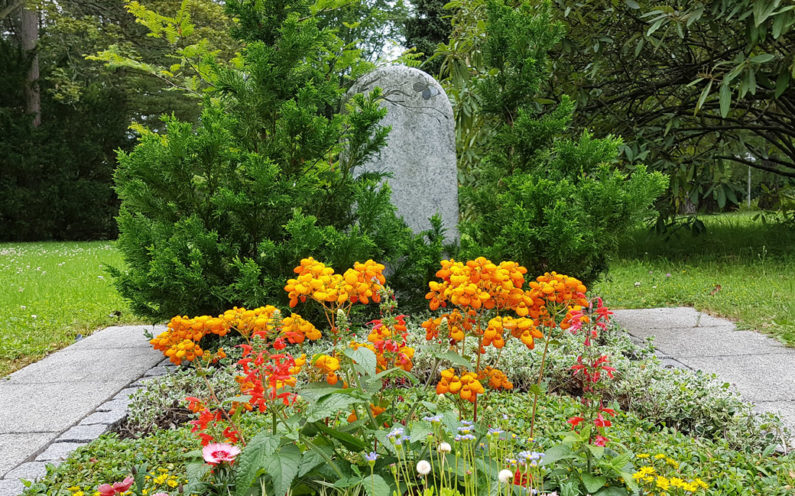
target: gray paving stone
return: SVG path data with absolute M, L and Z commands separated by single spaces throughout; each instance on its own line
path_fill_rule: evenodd
M 2 476 L 15 467 L 23 462 L 37 451 L 43 448 L 51 441 L 56 438 L 58 432 L 47 432 L 49 433 L 17 434 L 0 434 L 0 476 Z
M 46 475 L 47 469 L 46 470 L 47 462 L 33 462 L 27 462 L 18 466 L 9 472 L 3 477 L 6 479 L 26 479 L 24 480 L 34 481 Z
M 84 382 L 82 383 L 56 383 L 35 385 L 35 394 L 31 394 L 31 385 L 0 383 L 0 433 L 27 432 L 62 432 L 90 413 L 107 398 L 124 386 L 125 382 Z
M 141 376 L 150 368 L 160 361 L 162 354 L 151 348 L 116 348 L 105 350 L 100 354 L 95 350 L 75 349 L 69 347 L 42 360 L 26 367 L 11 375 L 10 383 L 23 384 L 40 384 L 64 382 L 78 382 L 82 381 L 95 382 L 127 382 Z
M 59 436 L 58 441 L 61 442 L 71 442 L 92 441 L 108 430 L 109 426 L 106 424 L 93 424 L 89 425 L 75 425 Z
M 83 350 L 100 349 L 104 350 L 114 348 L 152 348 L 144 334 L 145 329 L 149 331 L 155 336 L 167 328 L 164 326 L 138 326 L 114 326 L 95 333 L 70 346 L 69 348 Z
M 12 479 L 8 480 L 0 480 L 0 496 L 19 496 L 23 492 L 25 488 L 23 484 L 17 479 Z
M 164 375 L 169 374 L 170 370 L 164 366 L 160 365 L 157 365 L 144 373 L 144 377 L 148 378 L 149 377 L 155 377 Z
M 737 331 L 733 326 L 729 327 L 712 327 L 653 329 L 649 328 L 637 329 L 630 329 L 630 333 L 640 338 L 654 337 L 654 346 L 665 354 L 674 357 L 741 355 L 758 354 L 765 354 L 769 355 L 794 353 L 795 350 L 791 350 L 779 343 L 761 334 L 751 331 Z
M 794 354 L 769 356 L 763 355 L 700 357 L 679 358 L 682 362 L 691 367 L 705 372 L 718 374 L 719 379 L 733 384 L 738 392 L 747 400 L 752 402 L 771 401 L 784 401 L 795 400 L 795 352 Z
M 101 412 L 110 411 L 123 410 L 127 410 L 130 402 L 130 398 L 124 399 L 118 398 L 120 399 L 113 399 L 105 402 L 98 406 L 96 410 Z
M 113 410 L 115 411 L 99 412 L 93 413 L 81 421 L 80 424 L 84 426 L 96 424 L 103 424 L 108 425 L 113 424 L 124 418 L 127 414 L 126 410 Z
M 140 388 L 138 387 L 126 387 L 117 393 L 113 398 L 115 400 L 129 400 L 130 395 L 131 395 Z
M 50 445 L 40 454 L 36 457 L 36 461 L 42 461 L 54 463 L 59 463 L 63 461 L 76 449 L 87 444 L 83 442 L 64 442 L 62 443 L 54 443 Z
M 701 313 L 690 307 L 672 307 L 668 308 L 640 309 L 620 310 L 614 311 L 614 320 L 624 327 L 634 330 L 639 329 L 665 329 L 673 327 L 679 328 L 724 326 L 731 323 L 724 319 L 717 318 Z

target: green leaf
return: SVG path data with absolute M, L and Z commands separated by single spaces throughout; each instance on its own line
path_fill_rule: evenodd
M 319 444 L 322 438 L 309 447 L 311 448 L 305 452 L 302 458 L 298 474 L 299 477 L 304 476 L 315 468 L 326 463 L 327 459 L 332 457 L 333 453 L 333 448 L 326 444 Z
M 775 93 L 775 98 L 779 98 L 786 90 L 789 86 L 791 78 L 790 74 L 786 71 L 782 71 L 779 75 L 776 82 Z
M 698 113 L 707 97 L 711 89 L 713 82 L 711 79 L 702 91 L 697 103 L 695 110 L 694 115 Z
M 603 487 L 606 481 L 606 477 L 602 476 L 595 476 L 587 472 L 582 474 L 581 478 L 586 489 L 590 493 L 594 493 L 598 490 Z
M 267 432 L 261 432 L 249 441 L 249 442 L 241 454 L 236 461 L 237 468 L 235 472 L 235 476 L 236 496 L 245 496 L 257 477 L 260 470 L 264 468 L 267 461 L 277 449 L 281 441 L 278 437 L 274 436 Z
M 768 62 L 774 59 L 775 57 L 773 54 L 765 53 L 751 57 L 750 62 L 758 64 L 760 64 Z
M 597 459 L 601 459 L 604 455 L 604 447 L 600 446 L 596 446 L 588 443 L 587 447 L 593 456 Z
M 365 450 L 366 445 L 362 440 L 344 432 L 328 427 L 322 422 L 315 422 L 315 426 L 324 433 L 340 441 L 344 446 L 352 451 L 356 451 L 359 452 Z
M 372 350 L 364 347 L 361 347 L 355 350 L 350 348 L 346 348 L 343 353 L 348 357 L 355 362 L 355 368 L 360 374 L 368 376 L 376 374 L 377 359 Z
M 323 397 L 314 404 L 310 406 L 307 412 L 307 422 L 315 422 L 319 420 L 334 416 L 341 411 L 345 411 L 350 412 L 351 406 L 363 402 L 360 398 L 345 394 L 334 394 Z
M 451 364 L 463 367 L 471 367 L 471 362 L 460 355 L 454 351 L 439 352 L 437 351 L 432 353 L 433 356 L 442 360 L 450 362 Z
M 631 9 L 636 10 L 640 8 L 640 6 L 636 1 L 632 0 L 625 0 L 625 4 Z
M 410 428 L 410 436 L 411 442 L 424 441 L 428 434 L 432 434 L 433 430 L 430 424 L 423 421 L 413 423 Z
M 559 444 L 554 446 L 545 452 L 543 460 L 541 465 L 545 466 L 550 465 L 558 461 L 566 459 L 575 458 L 575 456 L 570 447 L 565 444 Z
M 616 486 L 611 486 L 603 488 L 594 494 L 594 496 L 626 496 L 629 494 L 625 488 Z
M 362 479 L 362 486 L 367 494 L 370 496 L 391 496 L 391 489 L 389 486 L 381 476 L 376 474 L 373 474 Z
M 273 483 L 273 494 L 287 494 L 294 479 L 298 473 L 301 461 L 301 453 L 298 447 L 292 443 L 285 445 L 276 453 L 267 458 L 265 462 L 265 468 L 267 472 L 271 476 Z
M 724 118 L 728 115 L 728 112 L 730 108 L 731 100 L 731 90 L 728 84 L 725 82 L 721 85 L 720 92 L 720 109 L 721 117 Z

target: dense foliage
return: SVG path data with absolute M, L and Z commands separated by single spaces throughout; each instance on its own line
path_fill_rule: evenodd
M 779 0 L 625 1 L 591 0 L 573 5 L 563 0 L 552 2 L 555 15 L 569 27 L 564 40 L 555 50 L 554 75 L 545 91 L 552 95 L 570 94 L 579 105 L 574 125 L 624 135 L 626 143 L 621 154 L 630 163 L 644 163 L 671 176 L 671 211 L 726 207 L 744 199 L 748 166 L 759 171 L 753 179 L 771 186 L 777 174 L 783 188 L 795 174 L 795 66 L 791 52 L 795 41 L 795 9 Z M 765 193 L 756 186 L 752 192 L 755 198 Z
M 446 0 L 413 0 L 412 5 L 412 15 L 407 18 L 404 23 L 406 46 L 413 49 L 422 54 L 420 59 L 423 63 L 420 68 L 430 74 L 435 76 L 440 72 L 442 60 L 438 57 L 431 59 L 440 43 L 446 43 L 452 31 L 451 16 L 450 11 L 445 10 Z
M 366 97 L 358 94 L 342 106 L 346 83 L 368 69 L 356 50 L 341 41 L 331 29 L 321 27 L 320 19 L 312 14 L 310 2 L 304 0 L 271 5 L 270 10 L 257 9 L 258 2 L 228 2 L 228 8 L 239 20 L 235 33 L 247 43 L 238 69 L 219 67 L 214 76 L 216 92 L 206 100 L 198 127 L 172 118 L 165 119 L 165 132 L 159 135 L 143 129 L 140 143 L 132 153 L 120 153 L 116 182 L 121 203 L 119 245 L 128 260 L 129 271 L 114 271 L 120 293 L 131 301 L 135 312 L 160 319 L 182 313 L 217 313 L 229 306 L 261 304 L 265 301 L 284 302 L 281 287 L 290 270 L 305 252 L 337 265 L 351 265 L 355 259 L 375 258 L 394 262 L 396 287 L 421 287 L 431 263 L 439 256 L 441 237 L 435 236 L 430 246 L 412 235 L 389 202 L 389 188 L 379 188 L 376 177 L 367 174 L 355 179 L 353 171 L 384 144 L 388 130 L 377 125 L 385 111 L 379 108 L 377 91 Z
M 606 270 L 609 257 L 616 251 L 619 235 L 649 212 L 650 205 L 664 190 L 667 180 L 659 173 L 648 173 L 643 166 L 634 167 L 630 174 L 618 172 L 615 163 L 621 140 L 610 136 L 600 139 L 586 132 L 575 138 L 565 136 L 573 114 L 572 100 L 565 96 L 545 114 L 541 112 L 539 92 L 549 76 L 548 52 L 563 36 L 563 25 L 553 22 L 549 8 L 533 8 L 526 2 L 517 10 L 501 2 L 488 2 L 480 12 L 487 17 L 484 36 L 470 32 L 457 32 L 457 36 L 478 45 L 481 55 L 479 65 L 468 68 L 476 75 L 464 80 L 456 77 L 456 65 L 469 64 L 468 59 L 457 59 L 451 48 L 448 63 L 451 84 L 466 87 L 475 97 L 480 138 L 472 138 L 459 132 L 459 146 L 470 165 L 470 180 L 462 191 L 462 200 L 469 220 L 462 225 L 462 249 L 466 256 L 481 254 L 496 259 L 513 258 L 535 273 L 553 270 L 570 272 L 586 281 L 592 281 Z M 456 109 L 459 114 L 471 112 L 459 98 Z M 468 151 L 480 157 L 479 163 L 466 155 Z M 452 39 L 451 47 L 462 41 Z

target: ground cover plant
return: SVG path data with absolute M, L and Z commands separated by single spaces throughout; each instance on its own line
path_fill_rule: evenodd
M 679 409 L 679 425 L 665 425 L 669 418 L 640 408 L 623 413 L 621 391 L 646 387 L 628 371 L 656 367 L 649 350 L 635 347 L 608 325 L 610 312 L 597 298 L 586 299 L 581 282 L 556 273 L 525 280 L 526 269 L 512 262 L 494 264 L 483 258 L 463 263 L 444 260 L 427 296 L 432 313 L 423 323 L 406 324 L 412 317 L 398 314 L 393 294 L 384 286 L 383 265 L 369 261 L 339 273 L 310 257 L 303 260 L 284 288 L 295 311 L 318 305 L 324 309 L 325 323 L 317 325 L 271 306 L 252 309 L 234 308 L 218 316 L 174 317 L 165 332 L 153 338 L 152 345 L 186 370 L 178 375 L 154 380 L 151 390 L 135 396 L 131 410 L 140 412 L 165 389 L 195 388 L 193 394 L 181 400 L 182 409 L 196 414 L 187 425 L 178 422 L 166 429 L 155 428 L 138 440 L 120 440 L 108 435 L 99 442 L 109 453 L 89 445 L 29 490 L 29 494 L 66 494 L 117 487 L 138 494 L 283 494 L 523 494 L 531 489 L 562 494 L 648 494 L 644 488 L 678 494 L 783 494 L 792 488 L 793 457 L 774 454 L 779 439 L 775 421 L 746 423 L 743 434 L 759 441 L 748 444 L 716 433 L 731 430 L 736 412 L 708 420 L 724 427 L 711 430 L 688 427 L 687 417 L 698 417 L 692 406 Z M 513 384 L 514 366 L 522 353 L 535 361 L 530 381 Z M 358 323 L 352 307 L 378 303 L 382 318 Z M 134 456 L 134 446 L 156 446 L 161 435 L 174 442 L 160 455 Z M 650 381 L 668 382 L 671 390 L 699 387 L 697 381 L 679 383 L 659 368 Z M 695 404 L 717 394 L 705 387 L 705 394 L 670 399 L 668 409 L 681 402 Z M 88 463 L 119 450 L 118 463 L 94 471 Z M 244 340 L 234 361 L 226 352 L 232 336 Z M 228 367 L 237 375 L 237 393 L 229 393 Z M 158 421 L 137 416 L 138 424 Z
M 123 265 L 122 255 L 112 242 L 54 242 L 50 243 L 0 243 L 0 318 L 0 377 L 38 359 L 50 352 L 72 343 L 80 336 L 86 336 L 98 328 L 116 323 L 142 322 L 129 312 L 127 305 L 117 293 L 105 269 L 106 264 Z
M 609 305 L 630 308 L 642 308 L 679 305 L 688 306 L 737 321 L 739 327 L 767 333 L 790 345 L 795 344 L 795 233 L 790 224 L 776 222 L 776 215 L 769 215 L 764 223 L 756 212 L 701 216 L 707 231 L 696 236 L 686 231 L 658 235 L 647 228 L 638 227 L 621 245 L 619 254 L 606 278 L 595 286 L 595 290 L 602 294 Z

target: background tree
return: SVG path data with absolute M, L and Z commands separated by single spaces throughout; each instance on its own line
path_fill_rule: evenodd
M 550 76 L 549 52 L 563 36 L 563 24 L 553 20 L 550 8 L 524 2 L 515 7 L 500 1 L 490 0 L 477 6 L 470 2 L 457 16 L 456 29 L 446 50 L 445 66 L 451 69 L 451 83 L 464 86 L 475 102 L 472 113 L 487 131 L 480 134 L 472 155 L 479 158 L 466 173 L 472 178 L 461 190 L 462 203 L 467 207 L 468 220 L 461 225 L 463 255 L 468 258 L 483 255 L 494 260 L 517 260 L 532 273 L 551 271 L 566 272 L 590 283 L 606 270 L 610 256 L 615 253 L 620 234 L 650 213 L 651 204 L 664 190 L 667 180 L 659 173 L 648 173 L 644 166 L 636 166 L 629 175 L 616 170 L 616 159 L 621 140 L 610 136 L 599 139 L 586 132 L 570 137 L 569 125 L 573 117 L 574 103 L 564 94 L 557 103 L 540 98 L 541 90 Z M 482 20 L 463 30 L 464 21 L 478 17 Z M 459 141 L 457 148 L 465 150 L 473 144 Z M 461 101 L 456 101 L 456 111 L 461 112 Z M 456 80 L 455 70 L 466 76 Z
M 436 76 L 441 69 L 442 59 L 438 57 L 429 60 L 435 53 L 438 45 L 448 42 L 452 29 L 451 17 L 453 11 L 445 9 L 446 1 L 442 0 L 412 0 L 411 15 L 405 20 L 404 25 L 406 44 L 407 48 L 413 48 L 424 55 L 419 59 L 424 63 L 419 68 L 430 74 Z
M 553 99 L 567 93 L 577 101 L 574 127 L 594 129 L 597 133 L 615 132 L 626 137 L 621 155 L 630 164 L 642 161 L 671 175 L 673 212 L 705 204 L 722 208 L 743 198 L 747 167 L 768 173 L 784 178 L 795 178 L 795 29 L 795 5 L 777 0 L 629 1 L 589 0 L 582 2 L 554 1 L 556 16 L 567 23 L 567 34 L 555 50 L 553 72 L 546 91 Z M 770 174 L 764 180 L 771 183 Z

